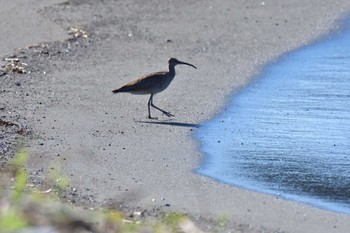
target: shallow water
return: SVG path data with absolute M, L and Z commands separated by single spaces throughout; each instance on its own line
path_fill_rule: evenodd
M 196 136 L 201 143 L 201 149 L 206 156 L 202 165 L 196 172 L 236 186 L 276 195 L 289 199 L 303 202 L 327 209 L 350 214 L 350 18 L 343 22 L 340 30 L 312 44 L 287 54 L 264 68 L 262 74 L 250 85 L 231 98 L 225 111 L 199 129 Z

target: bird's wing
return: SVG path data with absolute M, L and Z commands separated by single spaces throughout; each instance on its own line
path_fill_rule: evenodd
M 157 84 L 157 82 L 159 82 L 162 77 L 166 72 L 157 72 L 149 74 L 143 76 L 138 79 L 127 84 L 126 86 L 137 88 L 141 88 L 139 89 L 145 88 L 145 89 Z

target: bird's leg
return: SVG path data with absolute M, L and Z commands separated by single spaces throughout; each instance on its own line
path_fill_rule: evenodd
M 169 112 L 163 110 L 153 104 L 153 94 L 152 94 L 149 101 L 150 105 L 160 111 L 164 114 L 169 117 L 174 117 L 174 115 Z
M 153 95 L 152 93 L 148 102 L 148 118 L 151 119 L 159 119 L 157 118 L 153 118 L 151 117 L 150 108 L 150 107 L 152 103 Z

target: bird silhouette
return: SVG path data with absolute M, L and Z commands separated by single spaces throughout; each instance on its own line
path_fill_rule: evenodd
M 163 91 L 167 88 L 174 78 L 176 73 L 175 72 L 175 66 L 181 64 L 190 66 L 197 69 L 194 65 L 184 62 L 180 61 L 175 58 L 170 58 L 168 62 L 169 66 L 169 71 L 162 71 L 148 74 L 141 77 L 125 85 L 118 89 L 111 91 L 114 93 L 120 93 L 124 92 L 143 95 L 146 94 L 151 94 L 148 103 L 148 119 L 158 119 L 156 118 L 152 118 L 150 109 L 152 105 L 152 107 L 160 111 L 165 115 L 169 117 L 175 116 L 169 112 L 163 110 L 153 104 L 153 96 L 158 93 Z

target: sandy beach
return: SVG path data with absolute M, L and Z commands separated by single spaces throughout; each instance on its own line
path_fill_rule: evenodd
M 337 21 L 343 18 L 350 9 L 350 2 L 346 0 L 327 1 L 311 0 L 306 2 L 301 0 L 245 1 L 145 1 L 57 1 L 30 0 L 24 5 L 18 0 L 11 2 L 0 16 L 5 32 L 0 35 L 0 52 L 1 58 L 16 53 L 27 66 L 27 74 L 9 74 L 1 76 L 1 119 L 14 121 L 27 127 L 30 134 L 24 144 L 31 156 L 28 165 L 32 181 L 37 186 L 45 185 L 45 177 L 59 163 L 63 174 L 70 178 L 72 191 L 66 199 L 89 206 L 107 206 L 129 210 L 140 209 L 150 212 L 165 211 L 177 211 L 188 213 L 201 228 L 208 232 L 214 231 L 215 221 L 224 217 L 230 220 L 226 232 L 347 232 L 350 228 L 350 216 L 320 209 L 260 193 L 239 189 L 193 173 L 198 168 L 205 157 L 200 150 L 200 144 L 192 137 L 196 129 L 207 120 L 224 110 L 227 98 L 252 80 L 263 66 L 287 52 L 307 44 L 332 31 L 337 31 Z M 156 105 L 173 113 L 176 117 L 168 118 L 154 111 L 159 120 L 147 120 L 147 103 L 149 96 L 138 96 L 126 94 L 113 95 L 111 91 L 146 73 L 167 69 L 167 62 L 170 56 L 197 66 L 197 70 L 184 66 L 176 66 L 177 75 L 168 89 L 153 98 Z M 88 34 L 67 41 L 69 28 L 81 29 Z M 8 10 L 14 8 L 18 11 L 15 15 Z

